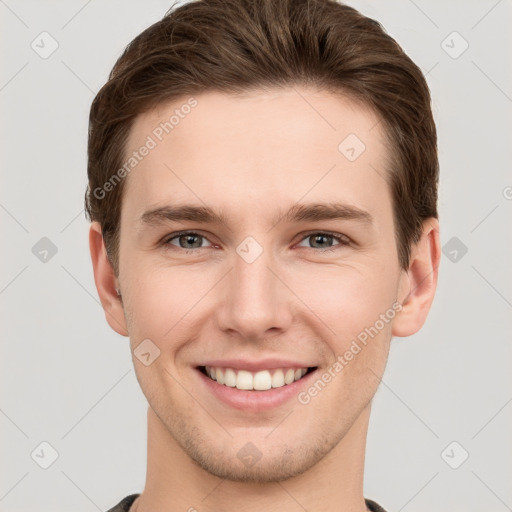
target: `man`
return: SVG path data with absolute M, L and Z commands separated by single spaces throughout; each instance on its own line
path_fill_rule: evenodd
M 379 504 L 363 496 L 364 455 L 371 403 L 384 371 L 392 336 L 410 336 L 422 327 L 436 292 L 440 251 L 437 199 L 438 169 L 436 136 L 428 88 L 420 71 L 379 24 L 351 8 L 330 0 L 203 0 L 176 8 L 130 43 L 91 106 L 86 207 L 91 221 L 90 246 L 96 286 L 110 327 L 129 339 L 137 378 L 148 401 L 148 465 L 144 492 L 126 497 L 110 512 L 208 511 L 383 511 Z

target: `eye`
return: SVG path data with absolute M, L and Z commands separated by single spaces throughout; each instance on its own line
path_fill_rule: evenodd
M 163 246 L 173 246 L 184 251 L 186 253 L 196 252 L 200 249 L 213 246 L 209 241 L 209 246 L 203 246 L 203 241 L 208 241 L 206 237 L 196 232 L 187 231 L 183 231 L 171 234 L 162 241 Z M 320 252 L 328 252 L 336 250 L 337 246 L 346 246 L 350 245 L 350 239 L 345 235 L 327 232 L 312 231 L 303 235 L 302 241 L 311 240 L 313 245 L 312 249 L 320 249 Z M 333 246 L 329 244 L 334 240 L 339 243 Z
M 330 246 L 326 248 L 321 247 L 330 241 L 335 240 L 340 243 L 338 245 L 342 246 L 346 246 L 350 245 L 350 239 L 344 235 L 327 232 L 309 232 L 304 236 L 302 240 L 311 240 L 314 248 L 321 249 L 321 252 L 328 252 L 336 250 L 336 246 Z
M 187 252 L 194 252 L 194 249 L 202 249 L 202 240 L 207 240 L 206 237 L 196 232 L 185 231 L 183 232 L 174 233 L 163 240 L 163 245 L 172 245 L 185 250 Z M 172 243 L 176 239 L 178 243 Z

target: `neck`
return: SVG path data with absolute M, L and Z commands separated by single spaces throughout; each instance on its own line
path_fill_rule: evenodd
M 179 510 L 193 512 L 211 512 L 221 510 L 225 512 L 254 512 L 264 510 L 271 512 L 295 512 L 300 508 L 311 511 L 318 510 L 325 512 L 362 512 L 367 510 L 363 496 L 363 477 L 366 439 L 371 403 L 363 411 L 346 434 L 329 454 L 307 471 L 297 476 L 280 482 L 262 483 L 246 483 L 220 479 L 201 468 L 183 451 L 150 407 L 148 409 L 148 454 L 146 482 L 144 490 L 131 509 L 137 512 L 159 511 L 172 512 Z

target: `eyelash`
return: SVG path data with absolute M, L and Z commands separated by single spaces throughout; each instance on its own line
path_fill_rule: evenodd
M 325 253 L 335 251 L 338 246 L 349 246 L 351 240 L 347 237 L 348 236 L 326 231 L 311 231 L 306 233 L 305 233 L 299 241 L 299 243 L 313 235 L 324 235 L 334 238 L 340 245 L 329 248 L 323 249 L 317 249 L 317 252 Z M 207 237 L 199 233 L 192 231 L 183 231 L 174 233 L 163 239 L 162 244 L 168 248 L 174 244 L 170 244 L 171 241 L 184 235 L 195 235 L 208 240 Z M 202 247 L 194 249 L 187 249 L 175 246 L 173 248 L 181 250 L 186 254 L 194 253 L 201 249 L 206 249 Z M 313 250 L 316 248 L 308 248 Z

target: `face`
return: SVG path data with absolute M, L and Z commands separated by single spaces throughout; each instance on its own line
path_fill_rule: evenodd
M 394 324 L 400 314 L 396 307 L 407 276 L 399 267 L 394 231 L 392 203 L 385 177 L 387 150 L 377 116 L 344 98 L 304 88 L 257 92 L 238 97 L 211 92 L 196 96 L 194 108 L 183 108 L 188 98 L 165 105 L 137 117 L 128 141 L 127 156 L 147 143 L 149 135 L 156 144 L 127 176 L 121 216 L 118 285 L 132 350 L 137 354 L 145 347 L 147 366 L 134 354 L 136 376 L 151 408 L 172 439 L 196 464 L 218 477 L 241 481 L 274 481 L 303 473 L 319 462 L 343 440 L 369 406 L 385 367 Z M 181 114 L 169 134 L 155 129 L 178 109 Z

